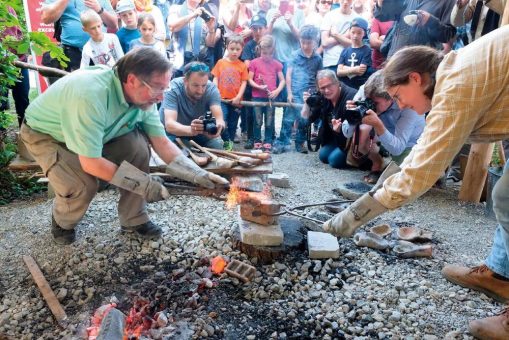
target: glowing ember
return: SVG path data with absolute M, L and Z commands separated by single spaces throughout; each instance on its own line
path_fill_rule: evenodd
M 92 318 L 91 322 L 91 326 L 87 328 L 88 338 L 88 340 L 95 340 L 99 334 L 100 328 L 101 323 L 103 318 L 107 315 L 110 310 L 116 307 L 116 304 L 112 303 L 112 304 L 103 305 L 96 310 Z
M 219 275 L 224 272 L 225 266 L 226 268 L 227 263 L 221 256 L 217 256 L 211 260 L 211 270 L 214 274 Z
M 259 203 L 263 201 L 270 200 L 271 195 L 270 190 L 270 186 L 266 183 L 262 192 L 258 193 L 252 192 L 248 192 L 240 188 L 238 179 L 234 179 L 230 186 L 230 190 L 227 196 L 226 205 L 227 209 L 231 210 L 238 204 L 250 202 L 255 203 Z

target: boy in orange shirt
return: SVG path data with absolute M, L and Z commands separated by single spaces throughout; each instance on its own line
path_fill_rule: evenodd
M 240 103 L 245 90 L 248 78 L 248 70 L 246 64 L 239 59 L 244 45 L 243 38 L 237 34 L 228 38 L 226 44 L 227 56 L 217 62 L 211 73 L 214 77 L 213 81 L 218 87 L 222 99 L 231 100 L 231 103 L 221 103 L 224 118 L 227 126 L 222 135 L 224 142 L 224 149 L 229 151 L 233 150 L 233 142 L 237 127 L 240 114 Z

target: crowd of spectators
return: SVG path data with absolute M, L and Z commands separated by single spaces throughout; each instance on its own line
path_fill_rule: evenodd
M 396 101 L 383 90 L 383 76 L 377 70 L 382 69 L 386 59 L 403 47 L 413 45 L 426 45 L 447 51 L 456 37 L 459 13 L 468 20 L 476 10 L 474 2 L 445 0 L 438 1 L 356 0 L 257 0 L 253 1 L 237 0 L 203 2 L 199 0 L 172 1 L 164 0 L 88 0 L 71 2 L 67 0 L 47 0 L 42 10 L 44 23 L 58 22 L 62 29 L 61 43 L 70 60 L 68 70 L 100 64 L 111 66 L 125 53 L 142 46 L 154 48 L 164 54 L 173 64 L 173 80 L 160 108 L 160 114 L 169 138 L 193 139 L 201 144 L 231 150 L 235 142 L 243 142 L 246 149 L 257 149 L 277 153 L 295 151 L 307 154 L 310 142 L 320 146 L 319 159 L 335 168 L 354 166 L 371 168 L 371 173 L 364 179 L 369 182 L 375 181 L 391 157 L 399 162 L 408 154 L 424 128 L 424 118 L 410 109 L 400 110 Z M 209 111 L 218 123 L 219 132 L 211 135 L 201 129 L 193 129 L 193 121 L 202 119 Z M 276 101 L 289 103 L 283 110 L 280 132 L 276 130 Z M 363 117 L 355 122 L 347 121 L 354 111 L 361 109 Z M 321 103 L 316 107 L 309 107 L 307 100 L 310 96 Z M 364 110 L 362 104 L 366 99 L 374 104 Z M 254 106 L 242 105 L 242 101 L 253 102 Z

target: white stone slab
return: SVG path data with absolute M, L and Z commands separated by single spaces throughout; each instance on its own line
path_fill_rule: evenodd
M 308 244 L 309 258 L 313 259 L 334 258 L 339 258 L 339 245 L 338 241 L 336 237 L 328 233 L 308 231 L 307 236 Z
M 239 222 L 240 238 L 243 243 L 256 246 L 278 246 L 282 244 L 284 236 L 281 227 L 278 225 L 262 225 L 243 220 L 239 218 Z

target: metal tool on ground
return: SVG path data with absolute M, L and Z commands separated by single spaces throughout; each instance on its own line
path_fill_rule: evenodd
M 259 159 L 260 158 L 255 158 L 244 156 L 240 156 L 228 151 L 214 149 L 208 148 L 204 148 L 207 150 L 215 154 L 236 160 L 238 161 L 239 165 L 247 167 L 251 167 L 259 165 L 263 163 L 263 160 Z
M 180 138 L 176 138 L 176 142 L 179 144 L 182 149 L 183 150 L 187 151 L 195 163 L 200 166 L 203 166 L 209 163 L 209 157 L 204 156 L 200 156 L 191 151 L 183 142 Z
M 39 267 L 35 261 L 32 257 L 28 255 L 24 255 L 23 259 L 31 274 L 49 308 L 55 317 L 58 323 L 62 327 L 67 327 L 68 318 L 64 310 L 43 274 Z
M 236 165 L 236 161 L 229 160 L 222 157 L 219 157 L 212 153 L 208 151 L 204 148 L 192 140 L 190 140 L 191 145 L 195 147 L 206 154 L 211 157 L 211 160 L 214 165 L 220 168 L 231 168 L 235 166 Z

